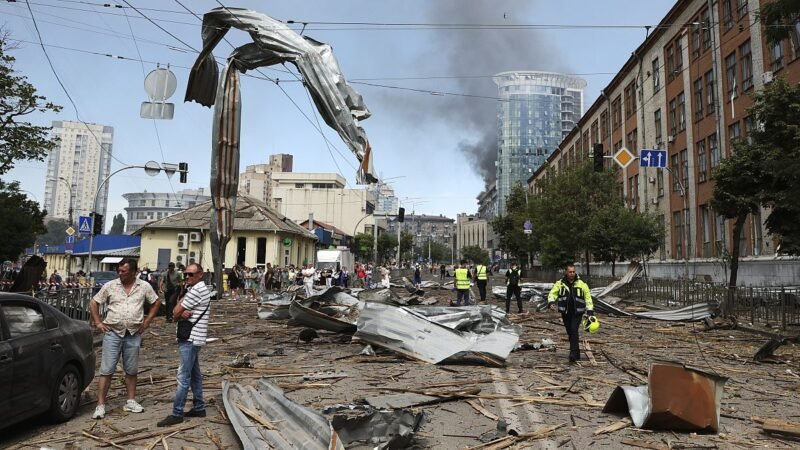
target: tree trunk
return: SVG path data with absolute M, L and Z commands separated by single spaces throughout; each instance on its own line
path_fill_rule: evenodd
M 612 260 L 612 278 L 615 277 L 615 266 L 616 258 L 615 256 Z
M 586 271 L 586 275 L 587 279 L 589 278 L 590 274 L 590 253 L 588 249 L 586 250 L 585 251 L 585 257 Z
M 738 270 L 740 250 L 740 238 L 748 214 L 742 214 L 737 216 L 733 226 L 732 239 L 733 239 L 730 257 L 730 273 L 726 299 L 726 304 L 723 310 L 723 315 L 729 315 L 732 311 L 734 304 L 734 296 L 736 289 L 738 274 Z

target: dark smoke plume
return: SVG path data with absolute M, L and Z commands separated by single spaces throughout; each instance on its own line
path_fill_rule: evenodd
M 559 60 L 559 49 L 540 32 L 530 29 L 502 30 L 495 28 L 489 30 L 441 28 L 431 31 L 429 51 L 420 58 L 418 71 L 427 75 L 441 74 L 462 77 L 452 80 L 445 88 L 439 81 L 421 82 L 413 87 L 494 98 L 498 97 L 497 87 L 489 76 L 503 71 L 520 70 L 532 70 L 566 72 L 563 62 Z M 402 100 L 391 93 L 393 107 L 417 119 L 424 113 L 426 120 L 446 120 L 450 129 L 457 133 L 463 130 L 479 136 L 474 140 L 461 140 L 457 149 L 472 162 L 471 167 L 484 181 L 487 186 L 496 180 L 495 163 L 497 155 L 497 100 L 455 96 L 403 96 Z M 528 24 L 536 22 L 535 6 L 539 3 L 526 0 L 501 0 L 489 1 L 467 0 L 437 0 L 429 2 L 428 22 L 440 24 L 477 24 L 510 25 Z

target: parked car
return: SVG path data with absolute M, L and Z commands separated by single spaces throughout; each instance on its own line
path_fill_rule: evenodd
M 50 419 L 56 422 L 67 421 L 77 413 L 82 391 L 93 381 L 95 366 L 92 332 L 88 323 L 72 319 L 44 302 L 24 294 L 0 293 L 0 429 L 46 412 Z
M 96 271 L 89 274 L 93 281 L 93 286 L 92 295 L 96 294 L 104 284 L 117 278 L 118 278 L 118 273 L 114 271 Z

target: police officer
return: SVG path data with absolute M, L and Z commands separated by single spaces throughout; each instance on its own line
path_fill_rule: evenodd
M 592 299 L 589 290 L 589 286 L 578 278 L 574 264 L 566 265 L 564 277 L 555 283 L 548 296 L 548 304 L 551 310 L 555 308 L 556 302 L 568 335 L 570 343 L 569 362 L 573 363 L 580 360 L 579 335 L 579 328 L 584 311 L 589 317 L 594 315 Z
M 461 306 L 461 300 L 463 297 L 465 306 L 469 306 L 469 296 L 470 286 L 469 273 L 467 267 L 467 261 L 462 259 L 460 262 L 460 266 L 455 270 L 455 286 L 457 293 L 456 306 Z
M 487 268 L 483 263 L 478 263 L 475 269 L 474 278 L 477 284 L 479 292 L 481 302 L 485 302 L 486 298 L 487 274 Z
M 521 274 L 516 262 L 514 262 L 506 273 L 506 283 L 507 287 L 506 292 L 506 314 L 510 313 L 510 305 L 512 294 L 516 297 L 519 314 L 523 312 L 521 296 L 521 290 L 519 283 Z

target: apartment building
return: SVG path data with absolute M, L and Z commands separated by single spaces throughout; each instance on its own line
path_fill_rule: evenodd
M 637 156 L 642 148 L 667 150 L 668 169 L 640 167 L 638 159 L 622 170 L 608 157 L 605 164 L 613 165 L 623 185 L 625 205 L 633 210 L 653 212 L 659 216 L 667 230 L 666 237 L 656 257 L 662 260 L 719 258 L 731 249 L 732 222 L 715 213 L 710 204 L 713 194 L 712 170 L 732 151 L 731 143 L 746 138 L 755 125 L 747 110 L 752 104 L 751 94 L 779 76 L 794 84 L 800 81 L 800 24 L 795 25 L 791 38 L 774 46 L 767 43 L 758 16 L 761 0 L 680 0 L 650 33 L 550 157 L 528 180 L 529 193 L 536 194 L 538 181 L 591 158 L 593 144 L 602 144 L 606 155 L 611 156 L 623 146 Z M 749 217 L 741 239 L 742 257 L 775 253 L 774 243 L 766 237 L 763 212 Z

